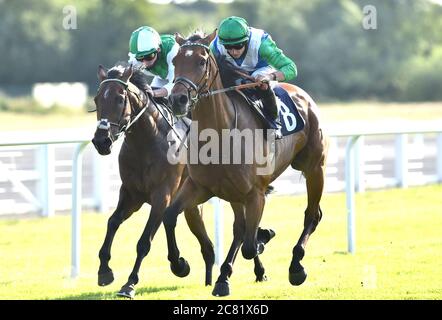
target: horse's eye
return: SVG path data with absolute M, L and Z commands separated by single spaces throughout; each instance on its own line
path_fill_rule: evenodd
M 206 60 L 205 59 L 201 59 L 200 62 L 200 66 L 204 66 L 206 62 Z

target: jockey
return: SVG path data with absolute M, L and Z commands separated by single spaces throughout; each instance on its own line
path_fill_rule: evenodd
M 283 54 L 282 50 L 277 47 L 270 35 L 263 30 L 250 27 L 244 18 L 232 16 L 221 21 L 219 27 L 217 36 L 211 44 L 211 49 L 215 56 L 224 56 L 226 60 L 250 73 L 256 82 L 261 80 L 262 84 L 257 91 L 263 102 L 264 107 L 267 113 L 274 119 L 278 129 L 276 131 L 277 138 L 281 138 L 278 104 L 277 106 L 275 95 L 270 85 L 270 81 L 285 81 L 293 79 L 297 76 L 297 69 L 294 62 Z
M 129 60 L 128 62 L 145 69 L 148 75 L 154 76 L 151 85 L 154 97 L 168 97 L 173 86 L 174 72 L 174 67 L 172 60 L 176 55 L 179 49 L 179 45 L 177 44 L 173 35 L 159 35 L 157 31 L 150 27 L 146 26 L 142 26 L 135 30 L 130 37 L 129 46 Z

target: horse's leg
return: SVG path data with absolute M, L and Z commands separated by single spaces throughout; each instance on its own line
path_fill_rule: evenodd
M 196 237 L 200 243 L 202 255 L 205 262 L 206 271 L 205 280 L 205 285 L 207 286 L 212 284 L 212 271 L 215 259 L 214 247 L 208 235 L 202 218 L 199 212 L 198 207 L 192 207 L 194 208 L 185 209 L 185 217 L 189 227 L 191 231 Z
M 98 285 L 105 286 L 113 282 L 114 278 L 112 270 L 109 266 L 109 262 L 111 258 L 111 248 L 114 237 L 121 223 L 130 217 L 132 213 L 138 210 L 144 202 L 144 200 L 140 198 L 136 198 L 133 194 L 131 195 L 123 185 L 120 189 L 119 201 L 116 209 L 108 220 L 106 235 L 104 242 L 99 252 L 100 266 L 98 272 Z
M 255 281 L 258 282 L 262 282 L 267 281 L 267 277 L 265 274 L 265 269 L 260 259 L 259 260 L 259 256 L 256 256 L 254 259 L 254 272 L 256 277 Z
M 289 270 L 289 280 L 292 285 L 300 285 L 306 280 L 307 275 L 303 267 L 300 263 L 305 253 L 305 247 L 309 237 L 315 230 L 322 217 L 322 212 L 319 205 L 323 191 L 325 171 L 324 157 L 314 168 L 303 172 L 306 178 L 308 205 L 305 212 L 304 227 L 303 231 L 297 243 L 293 249 L 293 256 Z
M 126 284 L 125 284 L 116 295 L 129 298 L 134 298 L 135 294 L 135 285 L 139 282 L 138 274 L 143 259 L 149 252 L 151 247 L 151 243 L 156 232 L 161 224 L 164 210 L 167 206 L 170 200 L 169 199 L 170 193 L 166 191 L 158 190 L 153 196 L 149 218 L 141 236 L 137 244 L 137 255 L 135 264 Z
M 267 281 L 267 277 L 265 274 L 265 270 L 262 263 L 257 255 L 254 259 L 254 272 L 256 276 L 256 282 L 260 282 Z M 257 235 L 257 239 L 258 243 L 261 242 L 264 244 L 268 243 L 275 235 L 275 232 L 271 229 L 266 229 L 258 228 Z
M 257 241 L 257 232 L 258 228 L 262 215 L 265 202 L 265 196 L 263 191 L 259 190 L 254 190 L 256 191 L 251 192 L 247 198 L 245 206 L 246 210 L 245 214 L 246 220 L 245 230 L 244 241 L 242 248 L 241 247 L 243 257 L 246 259 L 251 259 L 255 258 L 258 254 L 262 253 L 264 249 L 264 242 L 260 241 Z
M 217 280 L 212 294 L 215 296 L 226 296 L 230 294 L 228 279 L 230 278 L 233 272 L 233 265 L 240 247 L 242 243 L 245 230 L 245 209 L 243 204 L 239 203 L 231 203 L 231 206 L 234 212 L 233 240 L 226 258 L 220 269 L 221 273 Z M 257 282 L 266 281 L 265 270 L 258 256 L 254 258 L 254 270 Z M 261 241 L 265 243 L 269 241 L 276 234 L 270 229 L 263 229 L 259 228 L 258 233 L 258 241 Z
M 233 240 L 226 258 L 220 269 L 220 275 L 217 280 L 214 288 L 212 292 L 213 296 L 226 296 L 230 294 L 230 292 L 228 280 L 231 276 L 233 271 L 233 264 L 235 260 L 240 247 L 242 243 L 245 230 L 245 226 L 244 205 L 240 203 L 231 203 L 231 206 L 234 212 L 233 236 Z
M 180 253 L 176 242 L 175 229 L 178 215 L 185 209 L 194 207 L 208 200 L 213 195 L 207 190 L 198 186 L 188 177 L 187 177 L 184 183 L 178 192 L 172 203 L 170 205 L 164 212 L 164 217 L 163 221 L 166 233 L 168 249 L 168 259 L 170 262 L 172 271 L 176 276 L 183 277 L 187 276 L 190 270 L 190 268 L 187 262 L 184 258 L 180 257 Z

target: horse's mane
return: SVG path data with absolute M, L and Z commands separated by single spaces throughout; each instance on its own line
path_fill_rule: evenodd
M 131 84 L 132 83 L 140 89 L 145 89 L 143 88 L 149 87 L 148 77 L 144 74 L 142 70 L 137 68 L 133 68 L 133 74 L 130 79 Z M 122 77 L 124 70 L 129 67 L 129 63 L 122 61 L 115 63 L 115 66 L 110 69 L 109 68 L 108 75 L 107 73 L 108 78 L 118 79 Z
M 241 68 L 233 64 L 227 60 L 225 56 L 220 56 L 214 55 L 218 66 L 220 76 L 224 87 L 229 87 L 237 85 L 245 78 L 240 74 L 248 74 L 248 72 Z
M 189 35 L 186 39 L 186 42 L 194 42 L 202 39 L 206 37 L 206 34 L 201 30 L 195 30 L 194 32 Z

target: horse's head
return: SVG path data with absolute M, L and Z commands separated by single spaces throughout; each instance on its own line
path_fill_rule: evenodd
M 129 80 L 133 73 L 132 65 L 127 67 L 117 66 L 107 71 L 104 67 L 99 65 L 97 74 L 100 84 L 97 94 L 94 99 L 96 108 L 98 124 L 92 142 L 100 155 L 105 155 L 110 154 L 113 142 L 117 140 L 119 136 L 125 129 L 131 118 L 131 106 L 128 95 Z
M 199 34 L 195 34 L 185 40 L 180 34 L 175 34 L 176 41 L 181 46 L 173 61 L 175 68 L 175 84 L 169 97 L 173 113 L 178 116 L 183 116 L 187 114 L 189 110 L 197 101 L 201 93 L 208 91 L 215 75 L 211 74 L 210 71 L 214 66 L 211 64 L 215 62 L 210 52 L 209 45 L 216 35 L 216 29 L 213 33 L 205 37 Z

